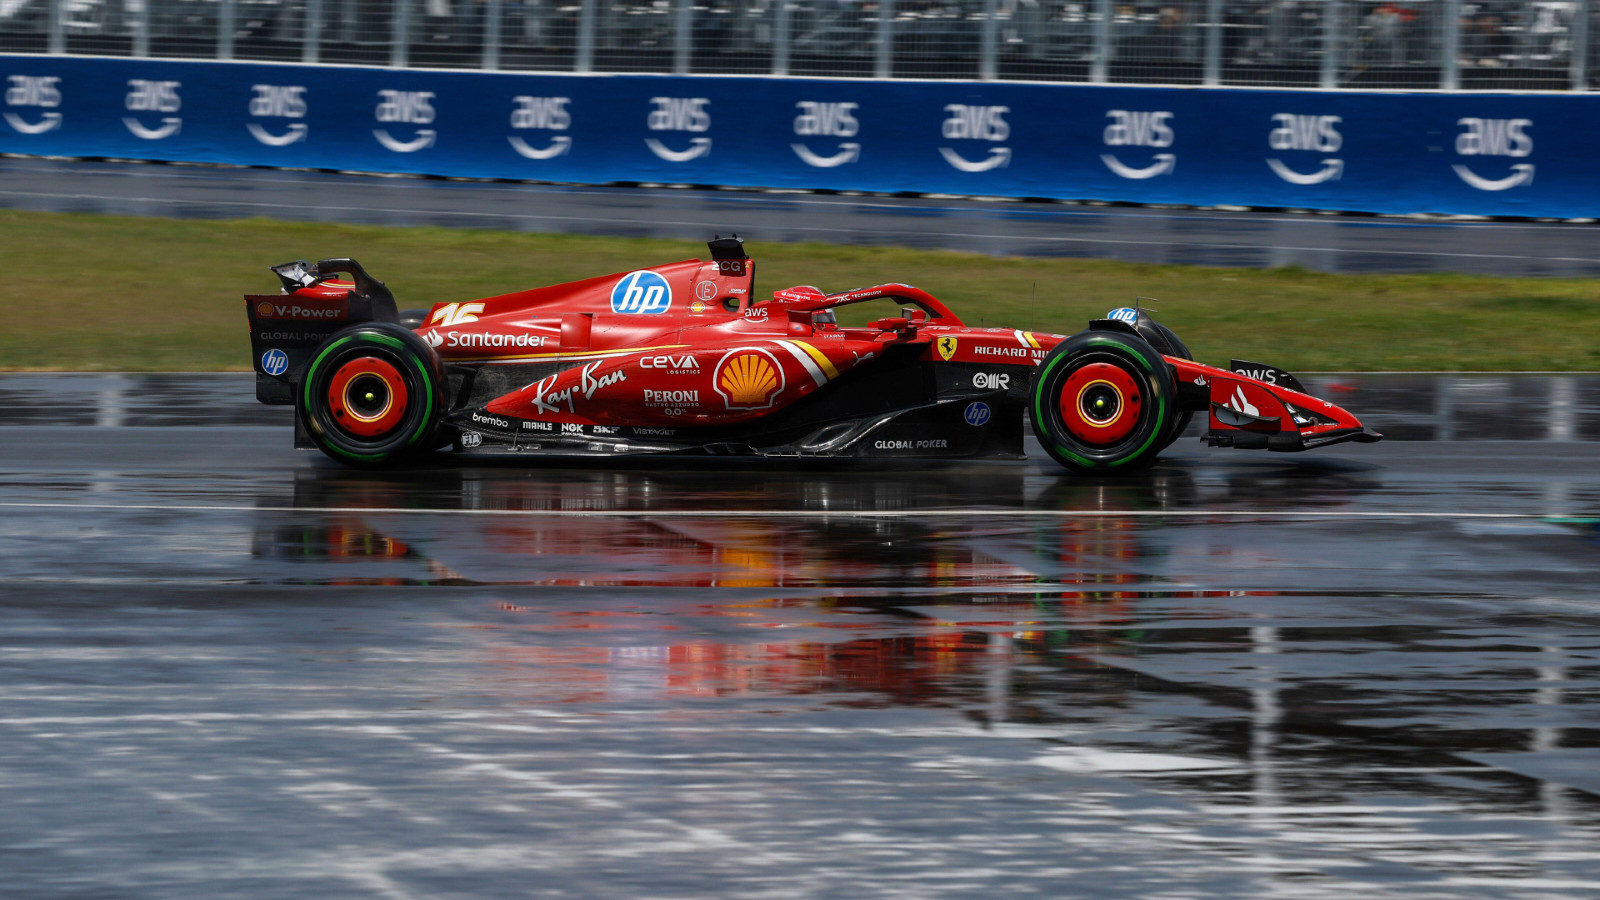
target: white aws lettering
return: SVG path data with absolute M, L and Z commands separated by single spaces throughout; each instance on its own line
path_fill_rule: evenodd
M 307 89 L 303 86 L 286 86 L 263 84 L 252 85 L 253 96 L 249 103 L 249 115 L 257 117 L 303 118 L 306 114 L 308 106 L 303 96 Z
M 859 133 L 859 123 L 853 114 L 859 108 L 859 104 L 853 102 L 831 103 L 812 101 L 799 101 L 795 106 L 802 112 L 794 119 L 794 134 L 801 136 L 822 136 L 853 137 Z
M 136 112 L 153 111 L 172 113 L 179 111 L 182 105 L 177 91 L 181 88 L 181 81 L 151 81 L 139 79 L 132 79 L 127 82 L 130 90 L 126 97 L 125 104 L 127 110 Z
M 436 113 L 431 103 L 435 96 L 433 91 L 425 91 L 413 92 L 386 89 L 378 91 L 380 99 L 375 111 L 375 117 L 378 122 L 385 123 L 431 124 L 435 120 Z
M 5 102 L 12 106 L 28 106 L 52 108 L 60 105 L 62 97 L 58 86 L 61 78 L 54 76 L 42 76 L 8 75 L 9 86 L 5 94 Z
M 1175 138 L 1174 131 L 1168 123 L 1175 115 L 1169 111 L 1144 111 L 1110 110 L 1105 115 L 1114 121 L 1104 129 L 1103 142 L 1109 146 L 1145 146 L 1163 148 L 1171 146 Z
M 1003 117 L 1010 112 L 1008 106 L 971 106 L 959 104 L 949 104 L 944 107 L 949 116 L 942 125 L 942 136 L 947 139 L 979 139 L 997 142 L 1008 140 L 1010 127 Z
M 513 129 L 540 129 L 562 131 L 569 129 L 571 125 L 571 115 L 565 106 L 572 101 L 567 97 L 545 97 L 517 96 L 512 99 L 516 105 L 511 114 L 510 123 Z
M 1458 119 L 1457 124 L 1465 129 L 1456 139 L 1456 151 L 1461 156 L 1492 156 L 1527 157 L 1533 152 L 1534 141 L 1525 131 L 1533 126 L 1532 120 L 1523 118 L 1507 119 L 1489 119 L 1467 117 Z
M 1272 118 L 1277 127 L 1273 128 L 1269 135 L 1269 146 L 1274 150 L 1310 150 L 1325 153 L 1335 153 L 1342 147 L 1342 136 L 1336 127 L 1343 121 L 1341 116 L 1302 115 L 1287 113 L 1276 113 Z
M 708 98 L 653 97 L 650 101 L 654 106 L 647 119 L 648 128 L 653 131 L 682 131 L 698 133 L 708 131 L 711 125 L 711 117 L 706 108 L 712 103 Z

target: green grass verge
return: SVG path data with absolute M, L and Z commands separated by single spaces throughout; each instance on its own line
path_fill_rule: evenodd
M 1202 361 L 1223 365 L 1234 356 L 1297 370 L 1597 370 L 1600 365 L 1600 290 L 1589 281 L 1438 275 L 1330 275 L 1295 269 L 1252 270 L 1146 265 L 1088 260 L 1002 258 L 949 252 L 766 243 L 750 235 L 760 293 L 803 282 L 831 291 L 894 281 L 910 282 L 939 296 L 968 322 L 1069 333 L 1138 295 L 1159 297 L 1158 318 L 1177 331 Z M 697 242 L 425 228 L 365 227 L 252 220 L 219 222 L 0 211 L 0 295 L 6 323 L 0 330 L 0 370 L 246 370 L 250 365 L 242 293 L 276 291 L 276 280 L 265 266 L 298 258 L 355 257 L 392 288 L 403 308 L 479 297 L 707 254 Z

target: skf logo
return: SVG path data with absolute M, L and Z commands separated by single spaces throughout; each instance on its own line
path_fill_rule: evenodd
M 713 373 L 714 388 L 730 410 L 754 410 L 770 408 L 786 382 L 781 365 L 771 353 L 757 348 L 742 348 L 731 351 L 722 358 Z
M 128 80 L 129 91 L 125 100 L 125 108 L 131 112 L 146 112 L 177 113 L 181 107 L 181 101 L 178 93 L 182 83 L 175 81 L 150 81 L 139 79 Z M 169 115 L 162 117 L 160 126 L 153 128 L 145 127 L 136 115 L 124 117 L 123 121 L 128 130 L 137 137 L 147 140 L 162 140 L 181 131 L 182 121 L 180 117 Z
M 457 303 L 453 302 L 444 304 L 431 314 L 428 324 L 443 327 L 452 327 L 478 321 L 478 314 L 483 312 L 485 304 L 480 302 L 466 303 Z
M 1459 156 L 1499 156 L 1522 158 L 1530 156 L 1534 148 L 1533 138 L 1526 133 L 1534 126 L 1530 118 L 1494 119 L 1463 117 L 1456 123 L 1464 130 L 1456 137 L 1455 148 Z M 1511 174 L 1501 179 L 1489 179 L 1478 175 L 1464 164 L 1453 164 L 1453 169 L 1464 182 L 1478 190 L 1499 191 L 1532 183 L 1535 169 L 1533 163 L 1516 163 L 1511 166 Z
M 653 97 L 650 101 L 653 107 L 647 118 L 648 130 L 660 132 L 665 131 L 700 133 L 708 131 L 711 126 L 711 117 L 707 109 L 711 102 L 708 98 Z M 675 163 L 687 162 L 709 154 L 712 144 L 711 137 L 693 137 L 687 150 L 677 151 L 668 148 L 660 141 L 652 137 L 645 140 L 646 145 L 658 158 Z
M 55 76 L 40 76 L 10 75 L 8 79 L 8 87 L 5 93 L 5 104 L 14 107 L 32 107 L 52 110 L 61 104 L 62 96 L 59 87 L 60 78 Z M 17 113 L 6 112 L 3 119 L 18 133 L 30 135 L 42 134 L 60 127 L 63 118 L 60 112 L 51 111 L 42 113 L 38 123 L 30 123 Z
M 431 102 L 436 94 L 431 91 L 410 92 L 386 89 L 378 91 L 379 101 L 375 110 L 376 122 L 387 124 L 400 123 L 414 125 L 428 125 L 434 122 L 436 114 Z M 382 146 L 393 152 L 408 153 L 431 147 L 436 139 L 436 130 L 419 127 L 410 141 L 401 141 L 391 136 L 386 129 L 373 129 L 373 134 Z
M 982 140 L 997 143 L 1009 139 L 1010 127 L 1004 116 L 1010 112 L 1008 106 L 975 106 L 959 104 L 949 104 L 944 107 L 947 116 L 942 125 L 941 134 L 947 140 Z M 964 172 L 982 172 L 1008 165 L 1012 155 L 1011 148 L 1003 146 L 990 148 L 987 158 L 974 162 L 966 159 L 951 148 L 940 146 L 939 152 L 952 167 Z
M 1109 110 L 1105 116 L 1113 121 L 1103 131 L 1103 143 L 1109 147 L 1150 147 L 1162 149 L 1172 146 L 1175 140 L 1174 130 L 1169 123 L 1175 117 L 1171 111 L 1145 111 Z M 1175 169 L 1176 155 L 1172 153 L 1155 153 L 1151 164 L 1142 168 L 1131 167 L 1121 162 L 1113 153 L 1100 154 L 1102 161 L 1114 174 L 1126 179 L 1146 179 L 1170 173 Z
M 1343 117 L 1328 115 L 1305 115 L 1289 113 L 1277 113 L 1272 116 L 1273 126 L 1268 137 L 1269 148 L 1276 151 L 1307 151 L 1327 155 L 1336 154 L 1342 146 L 1342 136 L 1338 129 Z M 1324 158 L 1318 171 L 1307 173 L 1297 172 L 1276 157 L 1265 160 L 1267 164 L 1278 177 L 1291 184 L 1312 185 L 1341 178 L 1344 164 L 1340 158 Z
M 794 134 L 801 137 L 834 137 L 849 138 L 859 133 L 859 122 L 854 114 L 859 108 L 859 104 L 852 102 L 839 102 L 800 101 L 795 106 L 801 111 L 794 121 Z M 857 142 L 840 142 L 836 153 L 830 156 L 822 156 L 812 152 L 805 143 L 795 142 L 790 145 L 795 154 L 810 167 L 829 168 L 855 162 L 859 157 L 861 145 Z
M 276 118 L 303 119 L 307 112 L 307 104 L 304 96 L 307 89 L 303 86 L 287 86 L 258 84 L 252 86 L 253 96 L 248 107 L 250 116 L 261 118 Z M 292 122 L 288 124 L 286 133 L 282 135 L 273 134 L 257 122 L 248 122 L 247 128 L 255 139 L 262 144 L 277 147 L 286 146 L 305 139 L 308 132 L 308 126 L 302 122 Z
M 660 275 L 652 271 L 642 270 L 627 274 L 614 286 L 610 300 L 612 311 L 619 314 L 650 315 L 664 313 L 670 308 L 672 298 L 670 284 Z
M 958 338 L 951 336 L 943 336 L 936 339 L 935 346 L 937 351 L 941 359 L 945 361 L 950 361 L 956 353 L 958 346 Z
M 566 106 L 572 101 L 567 97 L 547 97 L 517 96 L 513 98 L 514 107 L 510 119 L 511 128 L 518 130 L 533 130 L 566 131 L 571 127 L 572 117 Z M 553 136 L 549 145 L 542 148 L 531 147 L 521 135 L 508 137 L 509 142 L 517 153 L 527 159 L 546 160 L 561 156 L 570 150 L 572 138 L 566 135 Z

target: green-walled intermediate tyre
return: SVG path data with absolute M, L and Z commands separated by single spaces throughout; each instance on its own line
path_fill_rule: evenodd
M 1191 352 L 1178 336 L 1169 328 L 1161 324 L 1152 322 L 1155 327 L 1166 339 L 1171 347 L 1171 352 L 1166 355 L 1186 360 L 1194 360 Z M 1192 420 L 1194 414 L 1192 410 L 1180 411 L 1173 417 L 1172 424 L 1162 445 L 1163 449 L 1171 445 L 1186 431 Z
M 1041 362 L 1030 400 L 1030 416 L 1036 436 L 1046 451 L 1063 466 L 1081 474 L 1110 475 L 1139 469 L 1152 463 L 1170 439 L 1176 416 L 1176 387 L 1172 371 L 1159 352 L 1138 336 L 1117 331 L 1088 331 L 1065 340 Z
M 347 327 L 328 338 L 313 356 L 296 391 L 296 409 L 305 430 L 315 445 L 330 457 L 351 466 L 367 468 L 382 467 L 409 455 L 433 449 L 432 440 L 443 414 L 445 381 L 441 362 L 433 349 L 414 332 L 395 324 L 373 322 Z

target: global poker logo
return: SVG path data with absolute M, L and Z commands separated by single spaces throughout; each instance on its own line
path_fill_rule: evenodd
M 6 112 L 3 119 L 18 133 L 29 135 L 43 134 L 60 127 L 63 117 L 61 113 L 53 110 L 63 102 L 59 86 L 60 78 L 56 76 L 9 75 L 5 101 L 8 106 L 22 108 L 32 107 L 51 110 L 41 113 L 39 123 L 31 123 L 16 112 Z
M 666 312 L 671 307 L 672 297 L 670 285 L 660 274 L 647 270 L 641 270 L 626 274 L 614 287 L 610 299 L 612 311 L 619 314 L 642 315 L 653 315 Z

